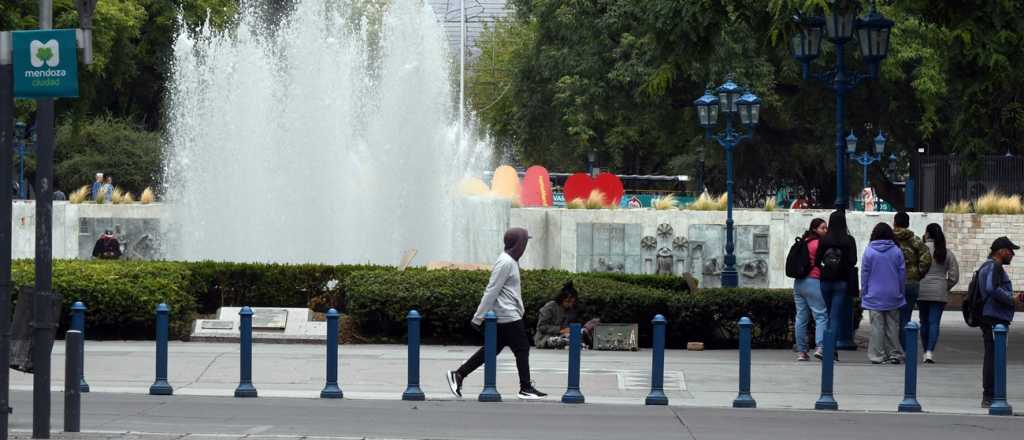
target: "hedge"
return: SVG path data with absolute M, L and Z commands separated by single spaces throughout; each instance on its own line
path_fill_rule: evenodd
M 424 316 L 422 334 L 427 343 L 477 343 L 478 336 L 468 323 L 490 274 L 486 271 L 430 271 L 414 267 L 401 272 L 393 267 L 368 266 L 294 265 L 199 262 L 149 262 L 56 260 L 54 268 L 54 290 L 64 296 L 65 310 L 76 300 L 87 302 L 87 334 L 91 337 L 133 339 L 153 337 L 153 308 L 161 301 L 171 305 L 171 335 L 176 338 L 188 337 L 195 317 L 213 314 L 220 306 L 308 307 L 320 312 L 334 306 L 343 312 L 361 340 L 376 342 L 403 342 L 406 312 L 414 307 Z M 741 289 L 709 289 L 692 293 L 681 278 L 599 273 L 579 274 L 553 270 L 523 271 L 522 275 L 527 327 L 533 329 L 539 309 L 556 294 L 565 281 L 572 279 L 581 293 L 580 306 L 583 317 L 599 317 L 605 322 L 640 323 L 640 345 L 650 345 L 651 318 L 660 312 L 668 321 L 668 347 L 683 347 L 689 341 L 702 341 L 710 348 L 736 346 L 737 340 L 736 320 L 745 315 L 754 320 L 754 345 L 761 347 L 786 347 L 792 339 L 790 327 L 794 314 L 790 290 Z M 31 286 L 34 276 L 31 261 L 14 261 L 13 276 L 16 287 Z M 66 328 L 68 316 L 62 316 L 62 328 Z

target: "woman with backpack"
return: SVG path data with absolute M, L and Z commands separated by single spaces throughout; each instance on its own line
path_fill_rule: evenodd
M 796 309 L 795 333 L 798 354 L 797 361 L 808 361 L 807 331 L 809 323 L 809 318 L 813 315 L 815 323 L 815 339 L 816 349 L 815 356 L 821 359 L 824 332 L 828 323 L 828 317 L 826 305 L 822 296 L 820 283 L 821 269 L 816 263 L 816 256 L 820 241 L 826 234 L 828 229 L 825 220 L 816 217 L 810 222 L 810 227 L 803 235 L 800 240 L 804 245 L 806 250 L 807 266 L 811 270 L 803 277 L 794 280 L 794 301 Z
M 933 353 L 938 339 L 942 314 L 947 303 L 951 288 L 959 282 L 959 266 L 955 255 L 947 249 L 945 237 L 940 225 L 933 223 L 927 226 L 925 234 L 923 238 L 932 255 L 932 263 L 928 272 L 921 280 L 918 301 L 918 305 L 921 327 L 920 331 L 922 344 L 924 352 L 924 363 L 934 363 Z
M 848 292 L 848 282 L 854 274 L 857 261 L 856 243 L 853 237 L 849 235 L 844 210 L 837 210 L 830 215 L 827 233 L 818 246 L 815 260 L 821 271 L 821 292 L 827 308 L 829 317 L 828 327 L 832 333 L 833 343 L 838 336 L 840 315 L 843 308 L 841 304 Z M 815 353 L 815 358 L 822 359 L 821 351 Z
M 891 227 L 884 223 L 879 223 L 872 232 L 870 242 L 863 255 L 861 269 L 862 297 L 862 307 L 869 312 L 872 329 L 868 349 L 868 358 L 874 364 L 890 363 L 899 364 L 905 359 L 900 342 L 900 309 L 905 305 L 906 267 L 901 249 L 895 242 L 895 235 Z

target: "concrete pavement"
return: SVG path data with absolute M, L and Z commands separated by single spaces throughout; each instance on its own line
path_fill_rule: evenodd
M 979 330 L 966 327 L 947 315 L 936 357 L 939 363 L 919 367 L 919 398 L 926 412 L 984 414 L 980 407 L 981 339 Z M 666 391 L 672 405 L 691 407 L 729 407 L 737 392 L 737 351 L 729 350 L 696 352 L 673 350 L 666 354 Z M 316 398 L 324 383 L 324 347 L 301 345 L 256 344 L 254 348 L 254 383 L 261 397 Z M 238 344 L 190 343 L 171 343 L 169 380 L 177 396 L 231 396 L 238 380 Z M 790 350 L 754 350 L 752 392 L 760 408 L 789 409 L 811 409 L 819 394 L 820 366 L 818 362 L 797 362 Z M 640 405 L 649 388 L 650 351 L 633 352 L 583 351 L 582 389 L 588 403 Z M 397 345 L 341 345 L 341 384 L 347 399 L 399 399 L 406 383 L 406 347 Z M 145 394 L 153 380 L 153 342 L 86 342 L 86 379 L 95 392 Z M 864 351 L 841 353 L 841 362 L 837 364 L 835 388 L 841 410 L 894 411 L 902 397 L 904 366 L 868 364 Z M 444 379 L 444 371 L 458 366 L 476 347 L 454 346 L 423 346 L 422 351 L 422 387 L 430 400 L 453 400 Z M 531 362 L 536 387 L 553 395 L 548 399 L 554 401 L 565 391 L 567 351 L 531 350 Z M 1022 326 L 1011 329 L 1008 382 L 1010 402 L 1024 410 L 1024 340 L 1016 335 Z M 499 356 L 498 386 L 507 400 L 514 400 L 517 381 L 513 356 L 508 351 Z M 53 358 L 53 390 L 62 387 L 63 343 L 58 341 Z M 482 385 L 482 370 L 467 378 L 465 389 L 467 400 L 475 397 Z M 32 376 L 12 371 L 11 380 L 13 390 L 30 391 Z

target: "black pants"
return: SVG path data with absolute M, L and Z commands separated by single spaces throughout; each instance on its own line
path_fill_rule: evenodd
M 529 341 L 522 319 L 514 322 L 497 324 L 497 340 L 496 355 L 500 353 L 507 345 L 515 355 L 517 368 L 521 387 L 530 387 L 531 381 L 529 363 Z M 461 365 L 457 371 L 462 377 L 466 377 L 485 363 L 485 348 L 482 347 Z
M 997 321 L 985 318 L 980 327 L 983 334 L 984 344 L 983 379 L 983 400 L 991 400 L 993 397 L 994 385 L 994 342 L 993 329 L 995 325 L 1000 324 L 1009 325 L 1004 321 Z

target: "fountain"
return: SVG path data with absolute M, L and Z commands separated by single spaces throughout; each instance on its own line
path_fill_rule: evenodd
M 250 2 L 242 8 L 234 28 L 218 33 L 207 26 L 195 35 L 183 31 L 175 42 L 172 80 L 169 87 L 168 153 L 164 178 L 166 199 L 172 207 L 164 243 L 167 258 L 189 260 L 397 264 L 404 250 L 417 249 L 419 265 L 431 260 L 481 261 L 464 250 L 476 247 L 492 248 L 487 263 L 500 248 L 500 234 L 490 246 L 492 231 L 473 236 L 473 218 L 481 216 L 481 223 L 494 224 L 493 216 L 508 219 L 507 207 L 486 203 L 486 210 L 455 199 L 452 190 L 460 178 L 489 165 L 489 150 L 482 141 L 459 141 L 451 79 L 449 51 L 442 26 L 425 0 L 394 0 L 377 15 L 358 12 L 374 2 L 355 0 L 297 0 L 288 16 L 270 28 Z

